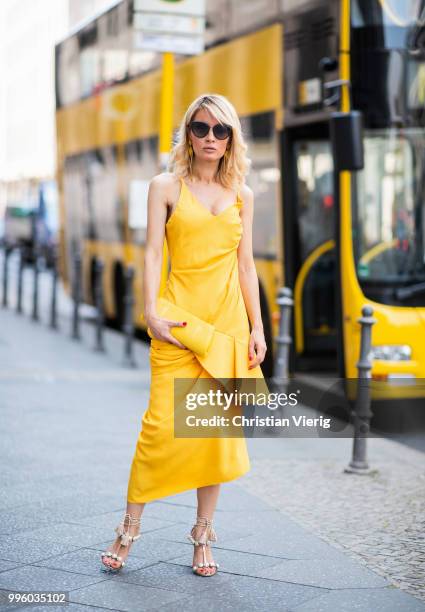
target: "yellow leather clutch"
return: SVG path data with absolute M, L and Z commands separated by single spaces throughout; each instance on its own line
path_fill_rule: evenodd
M 215 326 L 203 320 L 192 313 L 176 305 L 165 298 L 159 297 L 157 301 L 157 312 L 160 317 L 179 322 L 186 321 L 187 325 L 184 327 L 170 327 L 171 335 L 181 342 L 190 350 L 202 357 L 206 355 L 211 345 L 215 329 Z M 147 332 L 150 337 L 154 338 L 148 326 Z

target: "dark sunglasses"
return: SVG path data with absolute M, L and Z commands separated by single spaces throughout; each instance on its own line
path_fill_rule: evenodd
M 192 121 L 190 124 L 190 128 L 194 135 L 199 138 L 203 138 L 209 133 L 211 126 L 205 122 L 199 121 Z M 215 137 L 219 140 L 224 140 L 232 135 L 232 130 L 231 126 L 224 124 L 216 123 L 212 128 Z

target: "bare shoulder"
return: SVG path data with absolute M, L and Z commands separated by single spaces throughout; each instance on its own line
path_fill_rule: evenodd
M 174 200 L 177 192 L 178 194 L 180 180 L 174 173 L 168 172 L 163 172 L 156 175 L 151 179 L 150 184 L 150 189 L 157 195 L 161 196 L 167 200 Z
M 244 204 L 248 204 L 248 205 L 253 202 L 254 197 L 254 193 L 252 189 L 245 183 L 241 186 L 240 190 L 240 194 Z

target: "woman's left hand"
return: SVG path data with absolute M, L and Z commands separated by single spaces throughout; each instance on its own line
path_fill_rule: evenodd
M 250 363 L 247 369 L 251 369 L 263 362 L 267 348 L 266 344 L 263 330 L 254 328 L 251 332 L 249 344 L 248 349 L 248 356 Z

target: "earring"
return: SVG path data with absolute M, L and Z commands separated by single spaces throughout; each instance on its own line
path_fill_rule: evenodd
M 189 164 L 189 171 L 192 176 L 192 168 L 193 152 L 193 148 L 191 143 L 190 141 L 188 146 Z

